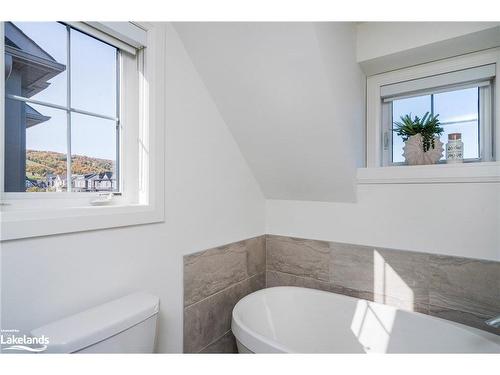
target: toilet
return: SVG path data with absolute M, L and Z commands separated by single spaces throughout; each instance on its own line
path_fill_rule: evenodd
M 92 308 L 32 330 L 31 335 L 35 337 L 45 336 L 48 340 L 47 348 L 42 353 L 153 353 L 156 335 L 157 317 L 159 309 L 159 301 L 158 297 L 145 293 L 135 293 Z

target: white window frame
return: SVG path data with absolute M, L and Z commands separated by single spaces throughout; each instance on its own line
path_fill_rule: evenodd
M 380 93 L 381 87 L 392 84 L 431 76 L 475 67 L 490 64 L 496 64 L 496 76 L 495 83 L 493 88 L 495 93 L 493 106 L 495 119 L 500 118 L 500 95 L 496 95 L 499 91 L 500 71 L 500 49 L 497 48 L 425 64 L 372 76 L 367 79 L 367 167 L 379 167 L 383 166 L 383 161 L 382 157 L 383 153 L 383 134 L 382 113 L 383 107 Z M 494 132 L 494 142 L 495 148 L 492 152 L 496 160 L 500 154 L 500 132 L 496 130 L 495 121 L 492 121 L 495 127 Z
M 164 220 L 164 127 L 165 115 L 162 101 L 165 97 L 165 26 L 161 23 L 134 23 L 144 30 L 147 42 L 146 46 L 137 51 L 136 58 L 122 59 L 120 66 L 120 74 L 135 74 L 135 79 L 121 79 L 122 86 L 120 98 L 121 118 L 120 126 L 121 178 L 120 185 L 121 195 L 115 197 L 111 205 L 103 206 L 91 206 L 90 200 L 95 199 L 96 193 L 65 192 L 35 193 L 3 193 L 4 181 L 4 164 L 0 162 L 1 210 L 0 240 L 5 240 L 124 226 L 160 222 Z M 0 151 L 4 161 L 4 73 L 0 79 Z M 4 64 L 4 25 L 0 22 L 0 67 Z
M 384 184 L 459 183 L 500 183 L 500 128 L 498 124 L 500 117 L 500 47 L 428 63 L 371 76 L 367 78 L 366 103 L 366 168 L 357 168 L 357 184 Z M 494 145 L 492 152 L 494 161 L 483 161 L 476 163 L 452 164 L 440 164 L 419 166 L 395 165 L 383 166 L 383 135 L 382 112 L 384 108 L 381 97 L 381 87 L 401 82 L 482 66 L 495 63 L 496 77 L 492 86 L 493 98 L 490 98 L 492 102 L 492 140 Z

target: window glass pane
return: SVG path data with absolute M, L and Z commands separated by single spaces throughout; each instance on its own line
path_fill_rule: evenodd
M 393 134 L 393 162 L 396 163 L 400 163 L 405 161 L 404 157 L 402 156 L 403 154 L 403 149 L 404 143 L 403 139 L 395 134 Z
M 461 133 L 464 146 L 464 158 L 479 158 L 480 153 L 479 146 L 479 128 L 478 111 L 479 91 L 477 87 L 464 89 L 411 98 L 396 100 L 393 101 L 393 121 L 400 121 L 400 116 L 411 113 L 413 118 L 416 114 L 421 118 L 427 111 L 431 112 L 431 102 L 433 108 L 434 114 L 439 114 L 439 119 L 444 130 L 444 132 L 440 138 L 445 146 L 448 141 L 448 133 Z M 393 162 L 404 162 L 404 157 L 402 156 L 404 143 L 401 137 L 393 134 Z M 443 161 L 445 158 L 445 153 L 443 153 Z
M 440 138 L 445 146 L 448 141 L 448 133 L 462 133 L 462 141 L 464 144 L 464 159 L 473 158 L 479 158 L 479 137 L 478 126 L 477 121 L 471 121 L 469 122 L 465 122 L 447 125 L 443 125 L 444 132 Z M 444 151 L 442 159 L 445 159 L 445 153 Z
M 117 191 L 117 186 L 116 159 L 117 151 L 117 127 L 115 121 L 74 113 L 73 112 L 71 124 L 71 135 L 72 169 L 73 191 Z
M 67 102 L 66 92 L 67 76 L 66 70 L 67 48 L 67 33 L 66 26 L 56 22 L 5 22 L 5 61 L 7 76 L 5 86 L 6 94 L 16 95 L 65 106 Z
M 478 111 L 479 91 L 477 87 L 440 93 L 434 95 L 434 112 L 439 115 L 440 121 L 444 130 L 441 140 L 445 145 L 448 141 L 448 133 L 461 133 L 464 146 L 464 158 L 479 158 L 479 134 Z
M 434 94 L 434 113 L 439 115 L 439 119 L 441 123 L 477 120 L 478 118 L 478 87 L 459 90 Z
M 48 107 L 6 99 L 6 111 L 5 134 L 6 138 L 5 157 L 5 191 L 10 192 L 28 191 L 32 192 L 53 191 L 64 191 L 66 186 L 65 182 L 66 170 L 66 112 Z
M 416 116 L 422 117 L 427 112 L 431 112 L 431 95 L 420 96 L 396 100 L 392 101 L 392 108 L 393 122 L 397 122 L 400 121 L 401 117 L 409 114 L 413 118 Z M 404 162 L 403 151 L 404 142 L 403 142 L 402 138 L 393 133 L 392 135 L 393 141 L 393 153 L 392 158 L 394 163 Z
M 71 103 L 72 107 L 78 109 L 109 116 L 116 116 L 117 66 L 117 49 L 96 39 L 76 30 L 71 29 Z

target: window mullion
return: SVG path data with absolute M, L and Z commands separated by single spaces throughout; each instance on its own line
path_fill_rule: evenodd
M 121 193 L 121 184 L 120 180 L 121 178 L 120 167 L 121 145 L 120 138 L 121 140 L 120 129 L 121 124 L 120 107 L 120 102 L 121 98 L 120 94 L 121 88 L 121 53 L 117 48 L 116 55 L 116 114 L 117 120 L 115 121 L 116 137 L 116 152 L 115 169 L 116 191 Z
M 493 161 L 493 144 L 492 119 L 491 112 L 492 105 L 491 86 L 479 87 L 478 104 L 478 111 L 479 117 L 478 121 L 479 133 L 479 156 L 482 161 Z
M 71 38 L 70 27 L 66 24 L 67 34 L 67 106 L 66 110 L 67 118 L 67 167 L 67 192 L 71 192 L 72 188 L 71 183 L 72 179 L 72 175 L 71 170 L 72 170 L 71 149 L 71 91 Z
M 392 103 L 383 103 L 382 108 L 382 140 L 381 138 L 382 146 L 382 162 L 383 166 L 389 166 L 392 162 L 392 142 L 393 144 L 392 135 Z

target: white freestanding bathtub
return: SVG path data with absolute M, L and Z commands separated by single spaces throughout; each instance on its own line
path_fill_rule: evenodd
M 239 353 L 408 353 L 500 353 L 500 336 L 445 320 L 418 313 L 401 310 L 390 306 L 324 291 L 295 287 L 274 287 L 257 291 L 241 299 L 233 309 L 232 320 L 232 332 L 237 339 Z

